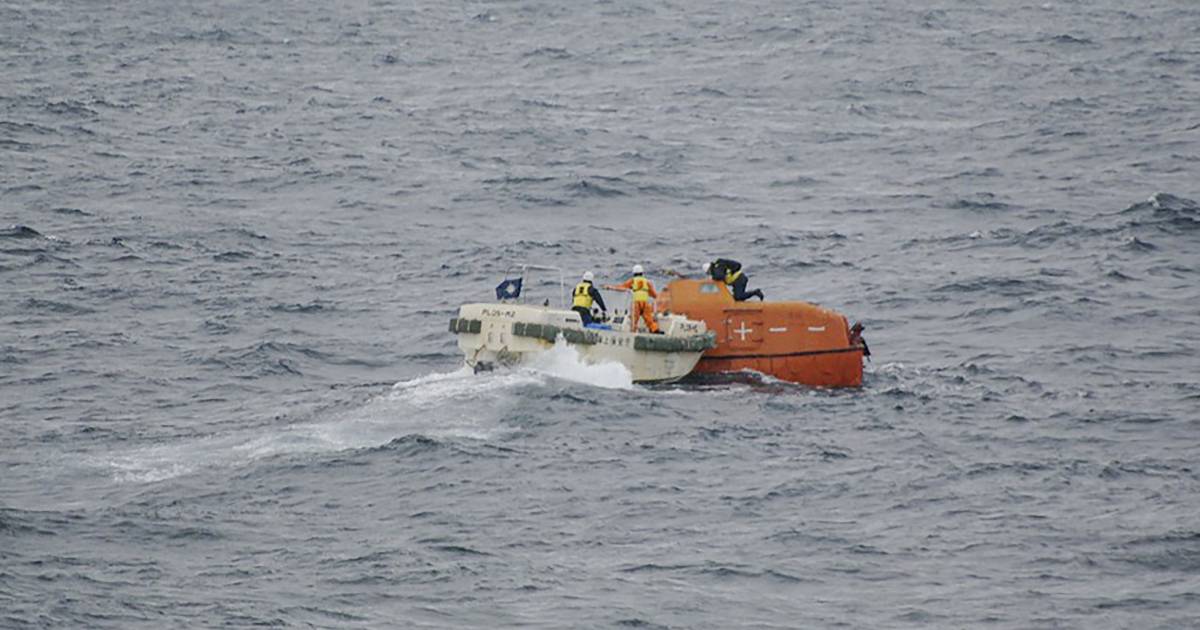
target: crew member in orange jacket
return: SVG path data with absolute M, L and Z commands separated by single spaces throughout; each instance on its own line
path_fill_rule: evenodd
M 604 285 L 604 288 L 612 290 L 628 290 L 633 292 L 633 307 L 630 319 L 631 331 L 636 332 L 639 317 L 644 320 L 649 331 L 655 334 L 661 334 L 653 315 L 653 307 L 650 300 L 658 297 L 653 284 L 643 276 L 644 271 L 642 265 L 638 264 L 632 267 L 633 277 L 620 285 Z

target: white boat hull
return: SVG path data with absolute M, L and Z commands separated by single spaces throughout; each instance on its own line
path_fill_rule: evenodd
M 620 363 L 630 371 L 633 381 L 638 383 L 675 381 L 689 374 L 696 366 L 704 350 L 716 343 L 703 321 L 691 320 L 679 315 L 659 315 L 658 324 L 664 335 L 629 332 L 627 322 L 612 326 L 613 330 L 584 328 L 577 312 L 534 305 L 501 303 L 487 304 L 463 304 L 457 318 L 451 320 L 450 329 L 456 334 L 467 365 L 479 370 L 494 366 L 511 366 L 530 362 L 553 347 L 555 340 L 561 337 L 577 351 L 583 361 L 592 364 L 611 362 Z

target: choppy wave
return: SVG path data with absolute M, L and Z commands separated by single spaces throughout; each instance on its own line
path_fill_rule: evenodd
M 0 46 L 9 87 L 0 97 L 0 367 L 1 627 L 385 627 L 598 626 L 689 627 L 742 626 L 1191 627 L 1200 607 L 1194 588 L 1197 299 L 1195 98 L 1197 10 L 1188 4 L 1069 3 L 912 9 L 895 3 L 691 3 L 685 12 L 622 1 L 566 6 L 496 3 L 467 10 L 446 3 L 278 4 L 166 7 L 133 0 L 80 10 L 14 2 L 0 8 Z M 589 365 L 563 345 L 525 368 L 472 375 L 444 324 L 462 303 L 491 299 L 501 276 L 521 263 L 556 265 L 564 271 L 526 278 L 530 301 L 558 301 L 585 269 L 612 283 L 642 263 L 658 287 L 718 256 L 738 258 L 769 298 L 808 300 L 865 322 L 873 352 L 861 391 L 816 390 L 750 372 L 649 387 L 634 385 L 620 365 Z

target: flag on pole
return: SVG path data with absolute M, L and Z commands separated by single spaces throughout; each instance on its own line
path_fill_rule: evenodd
M 495 291 L 498 300 L 513 299 L 519 297 L 522 286 L 522 278 L 519 277 L 514 279 L 506 279 L 496 287 Z

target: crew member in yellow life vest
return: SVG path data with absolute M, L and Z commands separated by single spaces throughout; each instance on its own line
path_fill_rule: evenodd
M 748 276 L 742 272 L 742 266 L 739 262 L 728 259 L 719 258 L 711 263 L 705 263 L 703 269 L 705 273 L 711 275 L 712 279 L 723 282 L 731 288 L 735 301 L 744 301 L 752 297 L 758 297 L 760 301 L 764 300 L 764 295 L 761 289 L 757 289 L 747 292 Z
M 594 275 L 591 271 L 587 271 L 582 276 L 580 283 L 576 285 L 573 291 L 573 302 L 572 309 L 580 314 L 582 323 L 586 326 L 594 322 L 590 309 L 595 302 L 600 308 L 602 313 L 606 313 L 606 307 L 603 299 L 598 289 L 593 286 Z
M 649 331 L 655 334 L 661 334 L 653 315 L 653 306 L 650 300 L 658 297 L 653 284 L 643 276 L 644 271 L 642 266 L 639 264 L 632 267 L 633 277 L 620 285 L 604 285 L 604 288 L 615 290 L 627 290 L 633 293 L 633 307 L 630 319 L 631 331 L 637 333 L 637 323 L 639 318 L 644 320 Z

